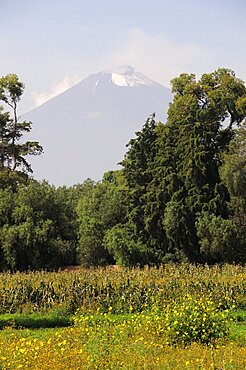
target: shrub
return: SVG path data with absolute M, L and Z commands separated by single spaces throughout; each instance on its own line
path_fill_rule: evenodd
M 220 309 L 220 304 L 216 306 L 216 305 L 209 297 L 201 297 L 199 298 L 188 295 L 179 302 L 176 302 L 168 306 L 164 313 L 165 319 L 165 324 L 168 336 L 171 343 L 185 343 L 198 342 L 208 344 L 213 342 L 214 340 L 228 336 L 228 310 L 222 311 Z

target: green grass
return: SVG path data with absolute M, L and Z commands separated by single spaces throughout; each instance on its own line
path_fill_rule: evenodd
M 8 327 L 3 330 L 0 330 L 0 338 L 2 337 L 5 339 L 21 338 L 25 338 L 27 339 L 31 338 L 35 338 L 39 340 L 44 340 L 54 336 L 58 332 L 62 334 L 64 330 L 66 330 L 67 329 L 63 327 L 47 328 L 29 329 L 25 328 L 17 329 L 9 327 Z
M 230 325 L 230 340 L 238 342 L 242 344 L 242 345 L 246 345 L 246 310 L 236 310 L 238 311 L 233 311 L 231 314 L 232 321 Z
M 62 328 L 70 326 L 73 324 L 73 315 L 69 315 L 64 313 L 55 312 L 51 313 L 19 314 L 21 313 L 11 314 L 0 314 L 0 336 L 10 336 L 14 333 L 19 337 L 35 337 L 41 339 L 43 339 L 50 335 L 54 335 L 55 332 L 64 330 Z M 232 321 L 230 325 L 229 335 L 229 339 L 242 345 L 246 345 L 246 310 L 238 310 L 231 313 Z M 113 315 L 111 315 L 119 323 L 130 317 L 132 314 Z M 104 316 L 99 314 L 100 315 L 92 315 L 92 321 L 96 322 L 104 321 Z
M 38 313 L 28 314 L 21 314 L 15 313 L 17 314 L 0 314 L 0 329 L 4 329 L 6 327 L 12 327 L 17 329 L 24 328 L 34 329 L 43 328 L 49 328 L 66 327 L 72 325 L 72 320 L 70 315 L 60 315 L 56 313 L 42 314 Z
M 46 337 L 46 336 L 73 324 L 73 315 L 60 315 L 56 311 L 55 313 L 43 314 L 39 313 L 33 314 L 4 314 L 0 315 L 0 329 L 5 329 L 0 331 L 0 335 L 13 335 L 13 329 L 15 333 L 19 333 L 18 335 L 26 337 L 30 336 L 40 338 Z M 232 313 L 233 320 L 230 325 L 230 340 L 238 342 L 243 345 L 246 345 L 246 311 L 240 310 Z M 111 314 L 118 323 L 122 322 L 132 314 L 115 315 Z M 93 315 L 92 320 L 95 322 L 99 322 L 104 320 L 104 315 Z
M 245 322 L 246 324 L 246 310 L 239 310 L 232 312 L 232 316 L 234 321 L 241 322 Z
M 239 342 L 243 345 L 246 345 L 246 322 L 242 323 L 242 322 L 238 323 L 234 323 L 230 325 L 230 339 L 233 341 Z

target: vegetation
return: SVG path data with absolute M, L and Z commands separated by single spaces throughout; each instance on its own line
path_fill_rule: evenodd
M 142 129 L 129 143 L 127 152 L 122 162 L 122 170 L 106 172 L 101 182 L 96 183 L 89 179 L 83 183 L 69 188 L 63 187 L 57 189 L 46 182 L 38 182 L 27 175 L 32 171 L 27 159 L 28 155 L 36 155 L 42 153 L 42 148 L 38 142 L 24 141 L 24 133 L 31 131 L 31 122 L 20 122 L 17 115 L 17 106 L 25 87 L 16 75 L 10 75 L 0 78 L 0 99 L 10 111 L 0 110 L 0 270 L 5 271 L 52 269 L 67 265 L 99 266 L 115 264 L 129 266 L 159 265 L 166 262 L 227 263 L 245 263 L 246 253 L 246 192 L 245 142 L 246 90 L 244 83 L 229 69 L 219 69 L 212 73 L 202 75 L 198 81 L 193 74 L 182 74 L 171 81 L 174 97 L 168 112 L 168 118 L 165 124 L 156 122 L 154 115 L 147 120 Z
M 132 269 L 121 268 L 117 269 L 104 268 L 98 269 L 83 269 L 72 272 L 56 272 L 17 273 L 13 274 L 5 273 L 1 275 L 0 284 L 0 314 L 7 313 L 13 313 L 58 312 L 62 315 L 75 312 L 78 308 L 85 312 L 89 311 L 93 313 L 102 312 L 108 312 L 111 307 L 111 313 L 123 314 L 142 312 L 143 310 L 162 309 L 178 299 L 184 299 L 188 296 L 196 297 L 198 300 L 202 297 L 210 299 L 217 305 L 221 305 L 221 309 L 246 309 L 246 301 L 245 297 L 246 283 L 245 279 L 246 267 L 229 265 L 207 267 L 209 266 L 196 266 L 188 264 L 177 265 L 173 264 L 168 264 L 162 266 L 142 269 L 138 268 Z
M 0 328 L 5 327 L 0 334 L 0 368 L 7 369 L 237 369 L 245 369 L 245 358 L 246 266 L 246 89 L 244 84 L 230 69 L 219 69 L 196 80 L 195 75 L 182 74 L 171 82 L 174 96 L 169 108 L 167 123 L 156 122 L 154 115 L 148 118 L 141 131 L 129 142 L 127 152 L 122 162 L 122 170 L 105 172 L 102 181 L 96 183 L 89 179 L 77 186 L 56 188 L 46 182 L 39 182 L 30 177 L 32 170 L 27 160 L 29 155 L 38 155 L 43 151 L 39 142 L 24 141 L 24 134 L 31 131 L 31 122 L 19 122 L 17 107 L 25 87 L 15 74 L 0 78 L 0 99 L 4 104 L 0 110 Z M 23 326 L 31 328 L 70 326 L 54 330 L 30 331 L 15 330 Z M 73 272 L 60 271 L 58 267 L 77 264 L 87 267 Z
M 41 183 L 31 181 L 27 184 L 19 184 L 18 190 L 6 189 L 0 189 L 0 232 L 1 260 L 0 265 L 2 270 L 25 270 L 29 269 L 34 270 L 44 268 L 53 268 L 68 264 L 73 264 L 75 260 L 76 236 L 76 224 L 73 219 L 74 213 L 74 208 L 73 203 L 69 198 L 68 192 L 63 189 L 57 190 L 45 182 Z
M 4 314 L 0 315 L 0 329 L 4 329 L 7 327 L 17 329 L 29 328 L 30 329 L 47 328 L 51 328 L 66 327 L 72 325 L 72 320 L 69 315 L 62 314 L 62 312 L 58 311 L 59 312 L 43 313 L 40 312 L 36 313 L 26 314 L 22 313 L 8 314 Z
M 243 370 L 245 366 L 245 336 L 243 332 L 245 317 L 245 267 L 228 265 L 208 267 L 183 264 L 179 265 L 168 264 L 159 268 L 131 269 L 84 269 L 74 272 L 48 273 L 48 272 L 7 274 L 1 276 L 1 297 L 5 294 L 5 300 L 1 305 L 2 313 L 7 303 L 7 296 L 11 295 L 16 309 L 24 313 L 12 315 L 12 323 L 9 316 L 0 315 L 0 323 L 5 318 L 7 326 L 0 334 L 0 366 L 4 369 L 142 369 L 232 369 Z M 66 328 L 59 328 L 47 330 L 15 330 L 21 323 L 27 327 L 70 325 L 68 316 L 64 316 L 64 312 L 68 312 L 68 306 L 75 312 L 72 325 Z M 34 288 L 28 302 L 26 292 L 31 290 L 32 285 Z M 240 325 L 241 330 L 236 330 L 235 325 Z M 36 310 L 35 314 L 29 313 Z
M 13 330 L 5 331 L 4 336 L 0 335 L 0 343 L 1 347 L 0 362 L 3 369 L 50 369 L 54 370 L 65 369 L 142 369 L 181 369 L 206 370 L 210 368 L 245 370 L 245 348 L 236 342 L 224 341 L 218 342 L 213 347 L 194 342 L 187 347 L 179 346 L 172 346 L 166 343 L 166 339 L 164 335 L 159 336 L 152 328 L 150 321 L 146 322 L 143 328 L 139 327 L 137 331 L 133 330 L 139 322 L 133 315 L 131 320 L 118 322 L 109 316 L 93 325 L 90 321 L 85 318 L 79 324 L 74 327 L 41 333 L 42 338 L 34 336 L 30 331 L 21 336 Z
M 222 181 L 219 170 L 223 165 L 223 157 L 235 132 L 233 128 L 235 124 L 239 124 L 243 121 L 246 112 L 243 106 L 246 91 L 242 81 L 238 80 L 230 70 L 220 69 L 212 74 L 204 74 L 197 82 L 194 75 L 183 74 L 176 78 L 172 82 L 174 97 L 173 102 L 169 107 L 167 123 L 163 125 L 154 122 L 153 118 L 147 120 L 142 131 L 130 143 L 129 149 L 123 161 L 123 171 L 128 187 L 129 207 L 127 215 L 127 228 L 133 228 L 136 242 L 140 247 L 140 253 L 143 257 L 144 263 L 156 263 L 165 262 L 168 258 L 179 261 L 186 259 L 195 262 L 207 262 L 212 263 L 233 260 L 240 260 L 236 254 L 230 255 L 228 248 L 233 249 L 232 240 L 237 241 L 237 233 L 233 222 L 227 222 L 229 218 L 228 203 L 230 199 L 228 189 Z M 220 245 L 216 239 L 216 233 L 211 230 L 211 219 L 214 220 L 216 230 L 223 241 Z M 206 242 L 206 235 L 209 234 L 210 240 Z M 212 245 L 213 249 L 209 251 L 208 244 Z
M 31 141 L 21 142 L 24 133 L 30 132 L 32 123 L 25 121 L 20 123 L 17 112 L 17 106 L 23 93 L 24 88 L 24 84 L 20 82 L 18 76 L 14 74 L 10 74 L 1 78 L 0 79 L 0 98 L 11 111 L 5 112 L 2 106 L 0 108 L 0 165 L 1 179 L 5 186 L 12 183 L 14 180 L 26 178 L 25 174 L 33 171 L 32 170 L 30 165 L 25 158 L 29 155 L 37 155 L 41 153 L 43 149 L 38 142 L 29 142 Z

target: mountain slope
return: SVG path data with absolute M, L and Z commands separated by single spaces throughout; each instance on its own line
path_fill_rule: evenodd
M 44 154 L 40 157 L 31 159 L 35 179 L 45 179 L 56 185 L 71 185 L 83 181 L 89 177 L 95 180 L 101 179 L 104 172 L 109 170 L 118 168 L 117 163 L 121 161 L 126 151 L 126 145 L 130 139 L 134 137 L 135 132 L 140 129 L 150 114 L 156 112 L 156 120 L 164 120 L 168 105 L 171 100 L 171 93 L 169 89 L 151 80 L 140 73 L 134 71 L 132 67 L 127 66 L 91 75 L 73 87 L 24 115 L 22 119 L 30 119 L 33 123 L 31 138 L 39 141 L 44 146 Z

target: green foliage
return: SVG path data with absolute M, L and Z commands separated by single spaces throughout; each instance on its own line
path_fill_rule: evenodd
M 12 327 L 17 329 L 30 328 L 28 329 L 49 328 L 66 327 L 71 325 L 71 321 L 69 316 L 53 313 L 48 314 L 36 313 L 31 314 L 4 314 L 0 315 L 0 329 L 3 329 L 5 327 Z
M 20 83 L 18 76 L 15 74 L 10 74 L 5 76 L 0 79 L 0 99 L 10 106 L 11 107 L 13 107 L 17 105 L 17 104 L 20 100 L 24 90 L 24 85 L 21 81 Z
M 239 197 L 245 201 L 246 199 L 246 144 L 246 120 L 241 127 L 235 132 L 235 136 L 231 142 L 229 146 L 229 151 L 224 154 L 223 160 L 223 164 L 221 168 L 221 174 L 224 181 L 232 197 Z
M 158 125 L 155 121 L 155 117 L 153 114 L 146 122 L 143 127 L 142 131 L 136 133 L 136 137 L 129 142 L 128 146 L 129 148 L 122 163 L 123 167 L 123 174 L 126 180 L 127 208 L 127 216 L 125 230 L 125 234 L 129 236 L 129 230 L 132 230 L 132 240 L 129 253 L 132 254 L 131 250 L 133 245 L 140 250 L 136 250 L 136 255 L 144 256 L 143 251 L 148 251 L 145 254 L 147 258 L 141 258 L 140 263 L 156 262 L 155 254 L 156 252 L 155 248 L 160 249 L 156 242 L 154 246 L 149 232 L 153 232 L 154 224 L 147 213 L 146 190 L 147 186 L 153 181 L 154 163 L 154 159 L 156 154 L 157 146 L 156 147 Z
M 121 324 L 124 328 L 122 332 L 122 340 L 125 335 L 129 338 L 133 336 L 138 338 L 135 342 L 141 342 L 141 336 L 145 337 L 156 338 L 156 340 L 161 339 L 167 344 L 176 346 L 179 345 L 186 346 L 192 342 L 196 342 L 208 345 L 216 345 L 216 340 L 228 337 L 228 333 L 229 321 L 227 312 L 220 312 L 217 306 L 211 300 L 188 296 L 179 303 L 175 302 L 165 307 L 163 312 L 154 312 L 135 314 L 130 316 L 126 316 L 124 320 L 110 315 L 104 315 L 103 317 L 83 316 L 79 315 L 75 316 L 75 326 L 87 328 L 89 332 L 93 326 L 98 332 L 98 336 L 102 336 L 103 326 L 108 324 L 112 327 L 116 327 Z
M 119 223 L 124 221 L 125 208 L 123 188 L 124 188 L 124 181 L 122 180 L 121 173 L 116 171 L 110 171 L 104 175 L 104 180 L 100 183 L 95 183 L 89 180 L 84 183 L 84 191 L 79 201 L 77 210 L 78 214 L 79 229 L 78 236 L 79 234 L 78 250 L 78 257 L 81 264 L 85 266 L 96 266 L 100 265 L 113 264 L 115 260 L 110 247 L 108 248 L 105 244 L 104 239 L 106 232 Z
M 29 155 L 38 155 L 42 153 L 43 149 L 37 141 L 29 142 L 31 141 L 21 142 L 24 134 L 30 132 L 32 123 L 27 121 L 19 122 L 17 114 L 17 105 L 20 100 L 24 90 L 24 84 L 20 82 L 18 76 L 14 74 L 10 74 L 1 78 L 0 79 L 0 101 L 2 101 L 10 108 L 12 113 L 3 111 L 3 107 L 0 106 L 0 172 L 6 168 L 12 171 L 16 171 L 17 168 L 21 168 L 21 172 L 27 173 L 32 171 L 30 164 L 27 162 L 26 157 Z M 9 172 L 4 173 L 8 174 Z
M 52 268 L 67 264 L 74 264 L 75 256 L 75 249 L 76 233 L 73 219 L 71 217 L 71 209 L 60 192 L 45 182 L 41 183 L 31 181 L 27 186 L 19 186 L 16 192 L 6 189 L 0 191 L 0 242 L 2 257 L 2 269 L 21 270 L 47 268 Z
M 234 72 L 228 69 L 219 69 L 212 73 L 203 75 L 197 81 L 194 74 L 183 74 L 172 80 L 174 98 L 169 107 L 167 125 L 158 124 L 154 121 L 154 117 L 148 120 L 135 139 L 130 141 L 128 151 L 123 162 L 123 173 L 126 179 L 128 199 L 127 218 L 130 229 L 134 231 L 132 237 L 137 248 L 140 244 L 148 253 L 147 263 L 162 263 L 171 257 L 175 260 L 187 260 L 201 262 L 232 260 L 240 261 L 241 255 L 229 250 L 234 248 L 230 243 L 235 235 L 234 224 L 228 220 L 229 216 L 228 202 L 230 201 L 230 193 L 220 177 L 220 169 L 224 154 L 227 150 L 228 146 L 234 135 L 234 126 L 240 124 L 246 116 L 245 105 L 246 89 L 243 82 L 235 77 Z M 220 234 L 222 241 L 221 247 L 215 232 L 209 224 L 209 220 L 201 217 L 206 213 L 210 215 L 216 225 L 221 221 Z M 243 189 L 242 175 L 237 174 L 238 181 Z M 206 223 L 206 229 L 203 234 L 202 228 Z M 212 241 L 213 246 L 206 246 Z M 222 255 L 226 250 L 226 256 Z M 233 256 L 229 258 L 230 252 Z
M 130 267 L 131 266 L 143 265 L 148 262 L 147 255 L 147 251 L 143 247 L 143 246 L 138 240 L 134 239 L 134 230 L 130 229 L 128 224 L 118 224 L 113 227 L 107 230 L 105 234 L 103 242 L 108 251 L 112 254 L 115 260 L 117 265 L 126 266 Z
M 231 221 L 236 229 L 236 233 L 233 244 L 234 248 L 234 255 L 236 255 L 236 260 L 243 262 L 246 262 L 246 189 L 246 150 L 245 152 L 246 144 L 246 120 L 243 124 L 235 133 L 235 136 L 229 146 L 229 150 L 223 155 L 223 163 L 220 169 L 221 176 L 228 189 L 230 195 L 229 212 L 230 221 Z
M 206 258 L 210 263 L 223 262 L 227 262 L 231 263 L 238 259 L 237 246 L 236 242 L 237 240 L 237 232 L 236 227 L 231 221 L 227 219 L 223 219 L 219 216 L 205 212 L 199 218 L 196 224 L 199 241 L 201 252 L 205 254 Z
M 20 184 L 24 184 L 24 185 L 28 184 L 29 179 L 27 174 L 23 172 L 19 171 L 12 171 L 11 169 L 7 168 L 2 168 L 0 171 L 0 188 L 3 189 L 11 189 L 16 192 Z

